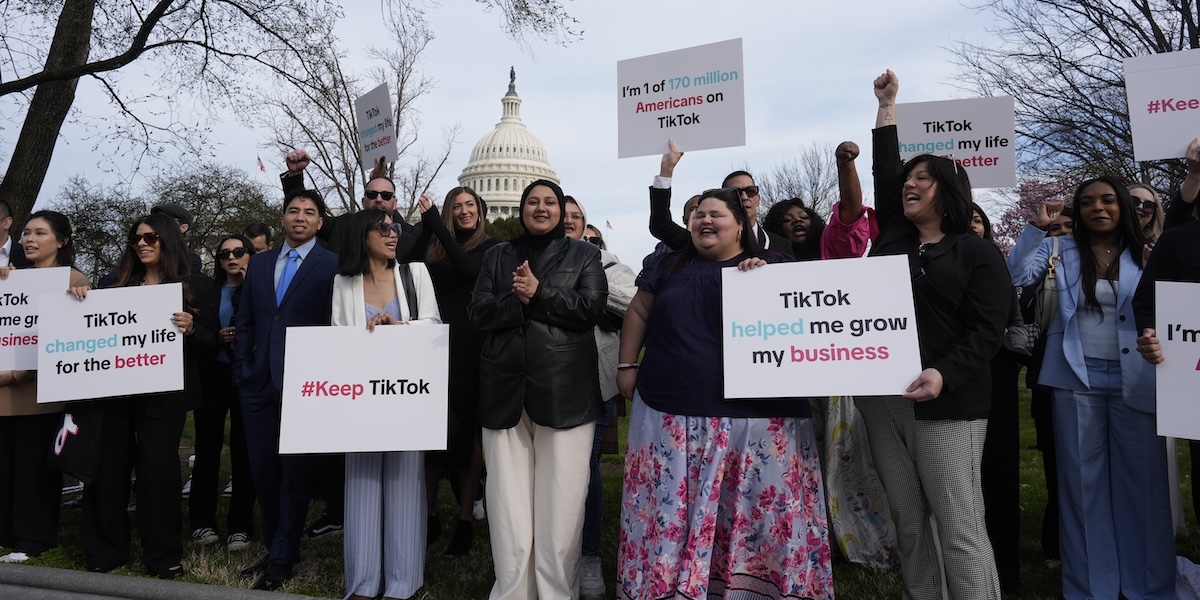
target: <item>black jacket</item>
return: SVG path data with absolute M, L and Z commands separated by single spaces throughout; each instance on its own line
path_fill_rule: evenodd
M 480 360 L 480 426 L 496 430 L 517 426 L 523 408 L 535 424 L 565 429 L 597 420 L 604 412 L 598 380 L 598 358 L 593 329 L 605 312 L 608 289 L 597 246 L 564 237 L 551 243 L 531 266 L 540 284 L 532 301 L 526 306 L 512 290 L 512 274 L 522 262 L 515 246 L 506 242 L 487 250 L 469 309 L 474 326 L 487 334 Z
M 998 249 L 993 243 L 968 233 L 948 234 L 922 254 L 918 252 L 919 236 L 917 229 L 903 214 L 902 197 L 903 176 L 895 125 L 873 130 L 873 165 L 879 235 L 871 250 L 870 255 L 906 255 L 909 259 L 922 364 L 923 368 L 937 368 L 945 381 L 940 397 L 915 404 L 915 417 L 919 420 L 988 418 L 992 390 L 989 363 L 1001 348 L 1012 305 L 1011 277 Z

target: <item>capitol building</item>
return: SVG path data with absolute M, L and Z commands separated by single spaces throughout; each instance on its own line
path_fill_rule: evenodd
M 510 69 L 510 81 L 507 93 L 502 99 L 502 117 L 495 129 L 483 136 L 472 149 L 468 163 L 458 178 L 459 185 L 474 189 L 488 204 L 488 221 L 518 215 L 521 193 L 532 180 L 544 179 L 559 183 L 559 179 L 551 167 L 545 147 L 527 128 L 520 118 L 521 99 L 515 90 L 515 72 Z

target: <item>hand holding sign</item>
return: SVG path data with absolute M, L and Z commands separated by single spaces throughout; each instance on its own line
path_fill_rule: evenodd
M 673 137 L 668 140 L 668 151 L 662 155 L 659 176 L 669 178 L 673 176 L 674 169 L 682 157 L 684 153 L 678 149 Z

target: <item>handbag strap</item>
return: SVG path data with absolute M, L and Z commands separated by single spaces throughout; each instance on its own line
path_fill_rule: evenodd
M 401 263 L 398 265 L 402 283 L 406 298 L 409 311 L 409 320 L 414 320 L 418 318 L 417 296 L 414 282 L 408 263 Z

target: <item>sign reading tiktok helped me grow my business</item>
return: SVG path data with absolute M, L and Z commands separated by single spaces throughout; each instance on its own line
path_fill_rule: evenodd
M 1138 161 L 1184 158 L 1189 143 L 1200 130 L 1200 49 L 1188 50 L 1128 58 L 1124 60 L 1125 85 L 1135 158 Z
M 171 320 L 172 315 L 182 309 L 183 292 L 180 283 L 156 285 L 93 290 L 81 301 L 67 294 L 44 294 L 40 299 L 39 320 L 38 403 L 44 403 L 183 390 L 183 336 Z
M 618 158 L 662 154 L 668 150 L 668 139 L 674 139 L 681 150 L 687 151 L 745 145 L 745 104 L 742 42 L 741 38 L 621 61 L 617 64 L 618 137 Z
M 70 269 L 65 267 L 38 269 L 25 269 L 12 271 L 6 280 L 0 280 L 0 370 L 36 370 L 38 365 L 38 304 L 42 294 L 54 294 L 65 295 L 70 281 Z
M 1013 97 L 989 97 L 959 100 L 898 104 L 896 108 L 897 132 L 900 143 L 901 158 L 906 161 L 920 154 L 930 154 L 951 158 L 966 169 L 973 188 L 1011 187 L 1016 185 L 1015 162 L 1015 119 Z
M 920 373 L 921 365 L 907 258 L 901 255 L 855 259 L 774 264 L 743 272 L 731 267 L 722 270 L 724 390 L 725 398 L 768 398 L 845 395 L 900 395 Z

